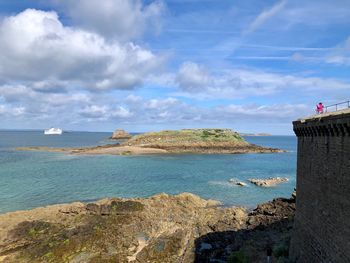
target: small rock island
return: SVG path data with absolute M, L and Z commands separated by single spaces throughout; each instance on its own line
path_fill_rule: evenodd
M 249 143 L 236 132 L 229 129 L 184 129 L 180 130 L 168 130 L 157 132 L 151 132 L 137 135 L 119 144 L 112 144 L 92 147 L 76 148 L 61 148 L 39 147 L 34 147 L 16 148 L 19 150 L 32 150 L 56 152 L 63 152 L 71 154 L 100 154 L 123 155 L 157 154 L 176 153 L 220 154 L 258 153 L 269 153 L 284 152 L 283 150 L 272 148 L 263 147 Z
M 126 131 L 121 129 L 116 129 L 118 130 L 115 130 L 110 138 L 110 139 L 115 140 L 129 139 L 133 136 L 131 135 L 127 132 Z

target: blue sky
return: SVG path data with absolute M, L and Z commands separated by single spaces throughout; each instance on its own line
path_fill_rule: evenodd
M 38 129 L 57 126 L 67 130 L 108 131 L 121 128 L 131 131 L 142 131 L 199 127 L 226 127 L 242 132 L 268 132 L 274 134 L 292 134 L 291 120 L 313 113 L 315 104 L 320 101 L 327 105 L 350 99 L 350 79 L 349 75 L 350 51 L 350 1 L 308 1 L 290 0 L 268 1 L 250 0 L 246 1 L 188 0 L 151 1 L 131 0 L 79 0 L 75 1 L 63 0 L 36 1 L 22 0 L 1 0 L 0 8 L 0 129 Z

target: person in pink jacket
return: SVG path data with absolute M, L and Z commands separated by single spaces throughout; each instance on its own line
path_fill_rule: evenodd
M 324 107 L 322 102 L 319 102 L 316 106 L 316 111 L 318 114 L 322 114 L 323 112 Z

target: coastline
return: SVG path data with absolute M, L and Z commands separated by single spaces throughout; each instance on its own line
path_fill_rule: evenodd
M 16 150 L 23 151 L 36 151 L 57 152 L 75 155 L 136 155 L 159 154 L 179 154 L 183 153 L 196 154 L 233 154 L 256 153 L 282 153 L 287 151 L 279 149 L 258 146 L 251 144 L 246 146 L 234 147 L 223 145 L 204 146 L 198 145 L 190 145 L 167 147 L 158 146 L 148 147 L 139 146 L 117 145 L 107 145 L 90 147 L 68 148 L 59 148 L 41 146 L 37 147 L 17 147 Z
M 128 139 L 120 141 L 120 143 L 89 147 L 69 148 L 33 147 L 25 147 L 15 148 L 18 150 L 31 150 L 55 152 L 60 152 L 77 155 L 85 154 L 110 155 L 133 155 L 156 154 L 165 154 L 169 153 L 174 154 L 182 153 L 199 154 L 230 154 L 253 153 L 268 153 L 285 152 L 284 150 L 268 147 L 264 147 L 249 143 L 237 133 L 229 129 L 183 129 L 181 130 L 168 130 L 156 132 L 150 132 L 133 136 Z M 117 130 L 112 137 L 117 138 L 123 137 L 124 138 L 128 135 L 125 131 Z

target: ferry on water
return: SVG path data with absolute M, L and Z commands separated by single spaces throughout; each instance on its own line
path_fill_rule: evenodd
M 52 128 L 44 130 L 44 134 L 47 135 L 61 135 L 63 133 L 62 129 L 58 128 Z

